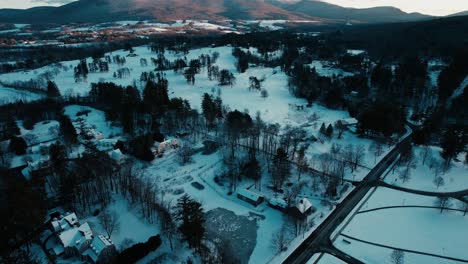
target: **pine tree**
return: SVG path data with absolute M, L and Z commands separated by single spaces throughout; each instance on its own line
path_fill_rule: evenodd
M 76 130 L 71 121 L 69 117 L 65 115 L 63 115 L 60 119 L 60 131 L 62 134 L 66 142 L 71 143 L 75 143 L 78 141 L 77 138 L 77 134 Z
M 319 131 L 320 133 L 326 135 L 326 130 L 325 123 L 322 123 L 322 124 Z
M 51 81 L 48 81 L 47 84 L 47 96 L 50 98 L 60 97 L 61 95 L 59 90 L 55 82 Z
M 333 128 L 331 124 L 327 127 L 327 128 L 325 132 L 326 136 L 330 138 L 332 137 L 333 133 Z
M 201 242 L 204 237 L 206 231 L 204 226 L 205 222 L 205 215 L 203 211 L 202 205 L 198 202 L 192 199 L 187 195 L 185 195 L 179 199 L 177 207 L 178 209 L 178 213 L 177 218 L 183 222 L 179 228 L 181 232 L 184 236 L 188 243 L 191 248 L 200 249 L 201 247 Z
M 17 124 L 17 123 L 12 115 L 8 115 L 5 124 L 4 133 L 2 137 L 4 139 L 8 139 L 12 137 L 20 134 L 20 130 Z
M 26 154 L 27 144 L 25 140 L 21 137 L 19 137 L 13 136 L 10 141 L 9 146 L 9 150 L 16 154 L 17 155 L 22 155 Z

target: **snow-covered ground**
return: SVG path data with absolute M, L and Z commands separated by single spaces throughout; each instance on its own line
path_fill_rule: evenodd
M 315 60 L 309 65 L 311 68 L 315 68 L 316 71 L 319 75 L 328 77 L 337 76 L 344 76 L 342 77 L 350 76 L 354 75 L 354 74 L 335 67 L 328 61 Z
M 66 107 L 65 108 L 65 114 L 69 116 L 78 132 L 76 133 L 80 133 L 81 126 L 79 120 L 83 120 L 84 126 L 92 129 L 97 133 L 102 133 L 103 138 L 107 139 L 116 137 L 123 134 L 122 128 L 117 126 L 113 126 L 110 121 L 106 121 L 105 114 L 103 111 L 97 110 L 93 108 L 84 106 L 76 105 L 71 105 Z M 88 114 L 82 114 L 78 117 L 76 113 L 84 112 Z
M 337 258 L 332 255 L 328 254 L 323 254 L 321 257 L 321 254 L 316 254 L 306 263 L 308 264 L 312 264 L 316 263 L 321 264 L 344 264 L 347 262 L 344 262 Z M 318 263 L 317 261 L 318 259 Z
M 441 192 L 450 192 L 468 189 L 468 167 L 464 162 L 464 155 L 460 155 L 462 156 L 460 161 L 452 161 L 450 168 L 445 174 L 440 167 L 445 162 L 440 155 L 442 149 L 438 147 L 430 147 L 428 148 L 415 146 L 414 149 L 416 160 L 415 166 L 411 168 L 410 177 L 405 183 L 400 178 L 402 168 L 397 168 L 389 174 L 385 181 L 390 184 L 407 188 L 426 191 Z M 437 182 L 434 182 L 436 175 L 442 177 L 443 181 L 438 188 Z M 427 155 L 425 162 L 423 163 L 424 155 Z M 430 154 L 424 154 L 425 150 Z
M 44 97 L 45 96 L 40 94 L 29 92 L 30 91 L 19 90 L 5 87 L 0 85 L 0 105 L 17 102 L 17 101 L 21 101 L 26 102 L 31 101 L 38 100 Z
M 305 129 L 308 137 L 320 137 L 318 132 L 322 123 L 332 124 L 339 120 L 351 118 L 347 112 L 338 110 L 331 110 L 316 104 L 306 108 L 307 102 L 291 95 L 288 89 L 287 76 L 278 68 L 251 67 L 244 73 L 237 73 L 231 46 L 224 47 L 195 49 L 184 55 L 166 51 L 165 56 L 170 61 L 185 57 L 189 60 L 198 58 L 202 54 L 213 55 L 216 51 L 220 55 L 215 64 L 221 69 L 228 69 L 236 75 L 236 81 L 233 86 L 219 87 L 217 81 L 209 80 L 205 68 L 196 77 L 195 85 L 189 85 L 182 74 L 170 70 L 162 72 L 169 82 L 169 97 L 181 97 L 188 100 L 193 108 L 200 110 L 203 93 L 218 95 L 223 99 L 223 104 L 233 110 L 248 111 L 253 117 L 258 112 L 266 123 L 279 123 L 283 129 L 287 126 L 299 126 Z M 164 191 L 163 199 L 173 203 L 185 193 L 202 202 L 205 211 L 221 208 L 257 221 L 257 242 L 250 257 L 250 263 L 264 263 L 273 259 L 277 252 L 272 246 L 273 237 L 281 230 L 288 218 L 282 213 L 271 208 L 264 203 L 256 207 L 238 199 L 235 193 L 229 195 L 228 186 L 220 186 L 214 182 L 214 177 L 220 175 L 222 162 L 220 152 L 206 156 L 199 153 L 194 155 L 192 163 L 182 166 L 178 162 L 175 151 L 168 151 L 162 158 L 158 158 L 149 164 L 135 163 L 142 175 L 154 181 L 156 185 Z M 77 65 L 78 61 L 61 62 L 61 66 L 53 65 L 31 71 L 19 72 L 1 75 L 0 81 L 10 82 L 32 78 L 46 72 L 55 72 L 54 79 L 63 95 L 85 95 L 89 92 L 91 82 L 113 82 L 124 86 L 136 84 L 141 91 L 145 85 L 139 81 L 142 72 L 151 72 L 154 66 L 140 66 L 140 58 L 146 58 L 150 64 L 152 58 L 158 56 L 146 47 L 136 47 L 135 52 L 136 56 L 127 56 L 129 52 L 121 51 L 112 52 L 112 56 L 119 55 L 126 58 L 126 65 L 110 64 L 110 71 L 103 73 L 90 73 L 86 82 L 75 82 L 72 68 Z M 343 148 L 346 144 L 363 145 L 365 152 L 364 166 L 352 173 L 346 170 L 346 179 L 361 180 L 373 165 L 389 150 L 390 146 L 385 146 L 381 157 L 374 157 L 370 150 L 373 140 L 359 137 L 351 131 L 345 131 L 341 140 L 335 136 L 331 139 L 320 138 L 318 142 L 312 142 L 305 155 L 314 159 L 320 154 L 329 151 L 333 143 L 341 144 Z M 81 127 L 91 130 L 104 140 L 122 135 L 122 130 L 105 121 L 105 114 L 101 111 L 87 107 L 73 105 L 65 107 L 65 112 L 72 120 L 79 134 Z M 127 233 L 116 232 L 114 240 L 118 247 L 122 248 L 126 238 L 141 242 L 158 230 L 142 221 L 136 213 L 128 210 L 131 206 L 122 201 L 118 200 L 109 207 L 120 214 L 121 222 L 137 226 L 145 232 Z M 306 187 L 301 195 L 310 199 L 317 212 L 312 215 L 312 219 L 304 235 L 299 236 L 292 242 L 291 247 L 300 243 L 330 212 L 338 201 L 331 201 L 322 197 L 323 190 L 313 191 Z M 249 91 L 249 79 L 252 75 L 263 80 L 262 85 L 268 92 L 268 98 L 262 98 L 259 92 Z M 268 188 L 271 183 L 267 170 L 263 168 L 262 188 L 261 193 L 267 199 L 275 197 L 273 191 Z M 130 68 L 130 78 L 118 79 L 113 77 L 113 73 L 121 67 Z M 251 180 L 244 180 L 239 184 L 238 189 L 250 187 L 254 184 Z M 319 72 L 327 71 L 335 75 L 337 70 L 332 67 L 326 69 L 322 68 Z M 205 189 L 199 190 L 192 185 L 195 181 L 204 185 Z M 309 186 L 311 177 L 304 174 L 303 178 Z M 293 169 L 291 184 L 298 178 Z M 90 111 L 87 115 L 77 116 L 77 112 Z M 199 142 L 189 142 L 193 147 L 200 147 Z M 342 197 L 353 189 L 348 186 L 347 192 L 341 193 Z
M 392 208 L 366 212 L 367 210 L 390 206 L 434 206 L 436 201 L 435 197 L 424 196 L 402 192 L 385 188 L 378 188 L 360 209 L 360 213 L 356 214 L 345 228 L 342 233 L 366 241 L 393 247 L 452 257 L 462 259 L 468 259 L 465 248 L 466 240 L 468 233 L 468 222 L 461 212 L 445 211 L 441 214 L 439 209 L 423 208 Z M 337 248 L 367 263 L 390 263 L 391 250 L 359 242 L 339 235 L 333 243 Z M 404 263 L 454 263 L 438 258 L 406 253 L 405 257 L 410 261 Z M 446 207 L 457 208 L 457 203 L 455 201 L 449 201 Z M 352 243 L 344 243 L 344 239 Z
M 106 210 L 117 215 L 119 224 L 115 231 L 112 233 L 111 238 L 117 249 L 120 250 L 127 248 L 137 243 L 144 243 L 152 236 L 160 234 L 159 225 L 148 223 L 141 218 L 136 210 L 124 199 L 118 196 L 117 196 L 114 202 L 109 205 Z M 99 234 L 106 234 L 105 230 L 102 226 L 98 217 L 91 217 L 83 220 L 84 221 L 88 221 L 95 232 Z

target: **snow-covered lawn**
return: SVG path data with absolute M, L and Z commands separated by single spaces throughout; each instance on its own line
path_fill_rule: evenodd
M 340 260 L 332 255 L 328 254 L 314 254 L 314 256 L 306 263 L 308 264 L 312 264 L 316 263 L 323 264 L 346 264 L 346 262 Z M 317 262 L 318 258 L 320 260 Z M 320 256 L 321 255 L 323 256 Z
M 17 101 L 21 101 L 26 102 L 38 100 L 44 97 L 44 95 L 39 94 L 30 92 L 28 91 L 20 90 L 4 87 L 0 85 L 0 105 L 17 102 Z
M 79 122 L 76 121 L 80 118 L 84 120 L 84 124 L 89 128 L 95 129 L 96 132 L 101 132 L 104 138 L 111 138 L 123 134 L 122 128 L 117 126 L 112 126 L 111 122 L 106 121 L 105 114 L 104 112 L 90 107 L 77 105 L 71 105 L 66 107 L 65 108 L 65 114 L 69 116 L 74 123 L 75 128 L 77 129 L 77 133 L 80 133 L 80 127 Z M 85 112 L 88 114 L 82 114 L 79 116 L 76 114 L 80 112 Z
M 137 243 L 144 243 L 152 236 L 160 234 L 159 225 L 157 224 L 150 224 L 143 220 L 132 206 L 124 199 L 117 196 L 115 201 L 110 204 L 107 209 L 109 212 L 114 213 L 118 216 L 119 225 L 112 234 L 111 238 L 118 250 L 121 250 L 129 247 Z M 83 221 L 89 221 L 89 222 L 94 230 L 97 234 L 106 234 L 105 230 L 101 225 L 98 217 L 91 217 Z
M 450 169 L 444 174 L 440 168 L 444 161 L 440 155 L 442 149 L 437 147 L 430 147 L 428 150 L 430 153 L 423 166 L 424 147 L 414 147 L 416 162 L 416 166 L 411 169 L 409 181 L 404 182 L 399 178 L 401 174 L 401 169 L 397 168 L 394 172 L 389 174 L 385 181 L 390 184 L 407 188 L 426 191 L 441 192 L 450 192 L 468 189 L 468 167 L 464 162 L 464 155 L 460 155 L 461 161 L 452 161 Z M 434 181 L 436 173 L 443 179 L 443 183 L 438 187 Z M 432 162 L 434 166 L 431 170 L 430 166 Z
M 425 208 L 394 208 L 365 212 L 367 210 L 390 206 L 435 206 L 436 198 L 407 193 L 379 187 L 370 197 L 360 209 L 361 213 L 357 213 L 343 230 L 343 234 L 370 242 L 405 249 L 464 259 L 468 259 L 465 246 L 468 233 L 468 224 L 467 217 L 460 212 L 446 211 L 442 213 L 437 209 Z M 365 244 L 339 235 L 333 243 L 337 248 L 367 263 L 390 263 L 391 250 Z M 404 263 L 453 263 L 438 258 L 426 257 L 409 253 L 404 256 L 413 261 Z M 450 200 L 446 206 L 452 208 L 458 208 L 458 201 Z M 351 240 L 351 244 L 345 243 L 342 239 Z
M 438 209 L 414 208 L 396 208 L 394 209 L 387 209 L 358 214 L 354 218 L 352 222 L 345 228 L 344 234 L 367 241 L 400 248 L 448 256 L 463 259 L 468 259 L 468 254 L 466 251 L 466 245 L 468 234 L 468 222 L 466 216 L 459 212 L 448 212 L 440 213 Z
M 348 254 L 352 256 L 365 263 L 393 264 L 395 263 L 390 256 L 394 250 L 371 245 L 357 241 L 348 239 L 340 235 L 334 245 L 338 248 L 344 251 Z M 404 263 L 413 264 L 458 264 L 461 262 L 446 259 L 418 254 L 413 253 L 405 252 L 403 257 Z M 351 241 L 351 244 L 346 243 L 342 240 L 345 239 Z M 331 264 L 337 264 L 343 262 L 328 262 Z M 323 262 L 319 262 L 320 264 Z

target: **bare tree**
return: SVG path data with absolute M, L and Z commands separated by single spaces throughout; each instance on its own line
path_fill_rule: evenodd
M 99 218 L 100 218 L 101 223 L 107 234 L 110 239 L 112 234 L 112 233 L 118 229 L 119 225 L 119 220 L 117 215 L 115 212 L 111 212 L 105 211 L 103 212 L 102 212 Z
M 444 185 L 445 183 L 444 179 L 441 177 L 439 176 L 437 177 L 433 180 L 434 186 L 435 184 L 438 189 L 439 187 Z
M 436 179 L 442 172 L 444 166 L 442 162 L 439 162 L 435 159 L 431 161 L 432 165 L 431 163 L 432 170 L 434 174 L 434 179 Z
M 468 202 L 462 201 L 460 201 L 459 204 L 459 208 L 461 211 L 462 209 L 464 213 L 464 217 L 468 211 Z
M 351 170 L 351 172 L 354 172 L 354 166 L 352 160 L 353 162 L 354 152 L 354 145 L 350 144 L 348 144 L 345 148 L 343 154 L 343 159 L 347 161 Z
M 165 209 L 161 211 L 159 215 L 160 217 L 160 222 L 159 220 L 161 230 L 164 235 L 165 235 L 169 242 L 171 250 L 174 250 L 173 246 L 173 242 L 174 238 L 177 234 L 177 226 L 175 222 L 173 217 L 167 208 L 163 208 Z
M 291 187 L 290 189 L 286 190 L 285 194 L 284 195 L 284 199 L 289 207 L 291 207 L 296 201 L 296 200 L 302 189 L 305 185 L 305 182 L 299 182 Z
M 297 165 L 298 177 L 298 181 L 300 181 L 302 173 L 306 171 L 307 171 L 309 164 L 308 165 L 308 160 L 305 156 L 305 152 L 306 148 L 305 147 L 301 147 L 298 152 L 297 159 Z
M 424 146 L 420 154 L 421 157 L 422 165 L 425 165 L 426 161 L 430 160 L 431 156 L 432 158 L 432 153 L 430 147 L 428 146 Z
M 392 251 L 391 256 L 392 263 L 397 264 L 403 264 L 404 262 L 404 252 L 396 249 Z
M 287 246 L 289 242 L 288 239 L 288 231 L 285 225 L 283 225 L 279 233 L 278 231 L 273 237 L 272 243 L 272 247 L 276 250 L 277 253 L 283 252 L 283 251 L 287 250 Z
M 341 139 L 344 131 L 346 130 L 346 127 L 341 120 L 337 120 L 339 121 L 336 121 L 334 125 L 336 130 L 338 134 L 338 139 Z
M 364 158 L 365 150 L 365 149 L 364 145 L 361 144 L 357 146 L 354 153 L 353 161 L 354 165 L 354 168 L 357 169 L 357 166 L 361 164 Z
M 184 165 L 191 162 L 192 160 L 193 150 L 188 144 L 184 144 L 178 149 L 177 154 L 180 164 Z
M 399 178 L 400 176 L 400 178 L 403 182 L 404 183 L 410 180 L 411 176 L 411 168 L 409 167 L 404 167 L 400 172 Z
M 435 200 L 435 205 L 440 208 L 440 213 L 442 213 L 445 208 L 447 208 L 448 205 L 449 207 L 449 201 L 448 197 L 437 197 L 436 202 Z

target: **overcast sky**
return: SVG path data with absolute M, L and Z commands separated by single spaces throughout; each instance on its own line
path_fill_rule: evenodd
M 468 10 L 468 0 L 324 0 L 324 1 L 348 7 L 356 7 L 361 8 L 365 7 L 386 6 L 395 6 L 407 12 L 419 12 L 432 15 L 446 15 Z M 0 8 L 27 8 L 35 6 L 42 6 L 47 5 L 52 6 L 56 6 L 75 1 L 73 0 L 0 0 Z

